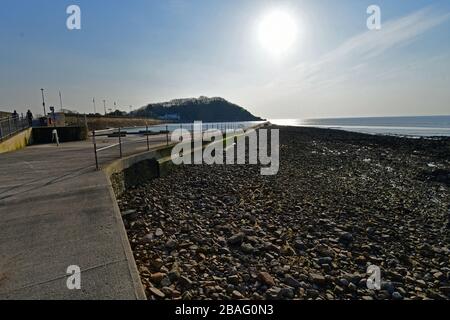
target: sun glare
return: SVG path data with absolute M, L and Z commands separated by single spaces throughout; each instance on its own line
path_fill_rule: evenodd
M 264 48 L 272 54 L 278 56 L 287 52 L 293 45 L 297 39 L 298 31 L 296 21 L 286 12 L 280 10 L 276 10 L 269 13 L 263 17 L 259 25 L 259 41 Z

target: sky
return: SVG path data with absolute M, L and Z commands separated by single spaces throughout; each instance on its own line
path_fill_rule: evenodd
M 127 112 L 150 103 L 180 98 L 207 96 L 219 96 L 244 107 L 256 115 L 271 119 L 299 118 L 450 114 L 450 0 L 408 0 L 272 0 L 81 0 L 0 0 L 0 110 L 16 109 L 19 113 L 31 109 L 35 114 L 42 113 L 41 88 L 45 89 L 47 106 L 60 106 L 58 91 L 62 92 L 64 107 L 81 113 L 94 111 L 92 99 L 96 99 L 97 112 L 103 111 L 103 99 L 109 108 L 117 107 Z M 272 12 L 284 12 L 296 26 L 293 41 L 284 52 L 275 54 L 267 46 L 267 27 L 261 35 L 261 25 Z M 68 30 L 66 8 L 71 5 L 79 5 L 81 12 L 81 30 Z M 378 5 L 381 11 L 381 30 L 369 30 L 366 22 L 370 15 L 366 9 L 371 5 Z

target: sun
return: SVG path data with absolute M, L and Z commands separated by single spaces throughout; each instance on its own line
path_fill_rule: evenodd
M 290 14 L 281 10 L 274 10 L 263 16 L 259 25 L 258 34 L 261 45 L 270 53 L 277 56 L 284 54 L 291 48 L 297 39 L 298 31 L 296 22 Z

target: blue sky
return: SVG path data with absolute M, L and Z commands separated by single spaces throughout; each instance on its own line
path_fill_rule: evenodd
M 54 0 L 1 0 L 0 5 L 0 109 L 14 108 L 23 113 L 29 107 L 36 113 L 41 111 L 40 88 L 45 88 L 48 104 L 59 106 L 58 90 L 62 91 L 65 106 L 80 112 L 92 112 L 92 98 L 96 97 L 98 110 L 104 98 L 110 108 L 115 100 L 123 110 L 129 110 L 128 106 L 140 107 L 148 103 L 193 96 L 221 96 L 245 107 L 255 114 L 269 118 L 398 115 L 450 114 L 450 1 L 369 0 L 295 0 L 287 1 L 249 0 L 90 0 L 76 1 Z M 295 43 L 282 57 L 274 58 L 258 42 L 258 26 L 262 18 L 272 10 L 282 10 L 291 16 L 299 30 Z M 367 8 L 372 3 L 381 7 L 382 27 L 380 31 L 369 31 L 366 26 Z M 69 31 L 66 27 L 66 8 L 73 3 L 81 7 L 81 30 Z

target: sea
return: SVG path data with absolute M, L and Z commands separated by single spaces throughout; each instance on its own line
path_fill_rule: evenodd
M 290 126 L 328 128 L 362 133 L 384 135 L 390 135 L 414 137 L 440 137 L 438 136 L 450 137 L 450 115 L 444 115 L 440 116 L 408 116 L 386 117 L 360 117 L 338 118 L 297 119 L 268 119 L 272 124 Z M 227 122 L 203 123 L 203 130 L 212 129 L 236 129 L 240 128 L 244 130 L 259 124 L 264 123 L 264 121 L 248 121 L 246 122 Z M 172 131 L 181 128 L 189 130 L 193 130 L 192 123 L 173 123 L 168 124 L 148 126 L 148 131 L 154 132 L 158 132 L 166 130 Z M 134 127 L 132 128 L 123 128 L 123 130 L 132 133 L 140 133 L 147 130 L 145 127 Z
M 356 132 L 371 134 L 419 137 L 450 136 L 450 115 L 443 115 L 441 116 L 408 116 L 386 117 L 365 117 L 343 118 L 329 118 L 307 119 L 269 119 L 271 123 L 279 125 L 296 126 L 327 128 Z
M 122 130 L 133 134 L 142 133 L 147 130 L 150 132 L 173 131 L 177 129 L 181 129 L 185 130 L 194 131 L 193 123 L 170 123 L 166 124 L 154 125 L 147 127 L 135 127 L 121 128 Z M 228 129 L 241 129 L 245 130 L 256 126 L 264 123 L 267 121 L 244 121 L 240 122 L 202 122 L 202 130 L 204 131 L 210 129 L 218 129 L 224 131 Z

